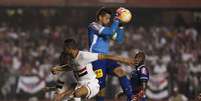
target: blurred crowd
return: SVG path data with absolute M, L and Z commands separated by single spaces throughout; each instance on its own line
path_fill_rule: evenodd
M 25 30 L 20 27 L 17 28 L 9 27 L 4 22 L 0 28 L 1 49 L 0 50 L 0 71 L 1 75 L 0 88 L 0 99 L 23 99 L 32 98 L 33 96 L 37 96 L 37 98 L 50 98 L 51 95 L 49 95 L 42 91 L 42 90 L 46 85 L 51 84 L 55 77 L 51 75 L 49 70 L 51 66 L 56 65 L 59 63 L 58 59 L 60 55 L 62 43 L 65 38 L 72 37 L 77 38 L 77 40 L 84 40 L 80 44 L 81 49 L 87 42 L 86 37 L 82 37 L 86 31 L 85 29 L 81 28 L 78 29 L 66 26 L 62 26 L 46 27 L 44 29 L 40 28 L 36 28 Z
M 125 28 L 125 42 L 119 45 L 115 42 L 111 42 L 111 51 L 115 54 L 120 54 L 126 56 L 133 56 L 135 49 L 142 49 L 146 54 L 146 64 L 150 71 L 150 81 L 148 84 L 148 89 L 146 92 L 147 96 L 155 101 L 169 100 L 174 101 L 169 98 L 174 97 L 175 92 L 182 94 L 182 95 L 185 100 L 195 99 L 195 97 L 201 90 L 201 35 L 199 31 L 193 27 L 177 26 L 179 27 L 171 26 L 141 26 L 135 27 L 131 25 Z M 88 46 L 87 31 L 87 26 L 83 27 L 78 25 L 73 27 L 69 25 L 62 25 L 39 27 L 35 27 L 28 29 L 18 26 L 10 26 L 6 23 L 1 23 L 0 28 L 0 68 L 1 77 L 0 82 L 0 99 L 7 100 L 24 99 L 28 99 L 32 101 L 37 101 L 38 98 L 50 99 L 52 94 L 48 94 L 42 91 L 44 87 L 54 80 L 54 76 L 53 78 L 49 71 L 51 66 L 58 64 L 58 58 L 61 51 L 62 42 L 65 38 L 74 37 L 80 44 L 80 48 L 83 50 L 87 50 Z M 116 78 L 109 77 L 108 82 L 107 95 L 113 95 L 121 90 Z M 132 70 L 124 66 L 126 71 L 130 71 Z M 111 96 L 107 98 L 112 98 Z M 112 88 L 116 87 L 116 89 Z

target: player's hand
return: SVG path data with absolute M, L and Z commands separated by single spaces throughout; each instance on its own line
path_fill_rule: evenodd
M 132 99 L 132 101 L 139 101 L 144 95 L 145 94 L 143 90 L 141 90 L 138 94 L 133 96 Z
M 54 101 L 62 101 L 62 100 L 65 96 L 65 94 L 63 93 L 61 93 L 57 91 L 55 94 Z
M 65 91 L 61 92 L 57 91 L 55 94 L 55 98 L 54 101 L 63 101 L 61 100 L 65 98 L 64 97 L 68 95 L 67 92 L 69 91 Z
M 117 9 L 116 12 L 116 17 L 114 18 L 119 18 L 117 19 L 122 20 L 120 18 L 121 14 L 125 11 L 125 8 L 121 7 Z
M 60 69 L 59 71 L 60 66 L 54 66 L 56 67 L 52 67 L 50 70 L 53 75 L 55 75 L 61 72 Z
M 143 97 L 145 94 L 143 90 L 142 90 L 137 94 L 139 97 Z
M 62 101 L 66 96 L 68 99 L 72 99 L 74 96 L 74 90 L 72 89 L 66 89 L 62 91 L 58 90 L 57 90 L 55 94 L 54 101 Z
M 138 101 L 138 97 L 137 96 L 133 96 L 132 99 L 132 101 Z

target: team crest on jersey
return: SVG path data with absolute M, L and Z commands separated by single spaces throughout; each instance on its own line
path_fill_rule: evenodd
M 142 74 L 147 74 L 147 72 L 146 68 L 142 68 L 141 70 Z

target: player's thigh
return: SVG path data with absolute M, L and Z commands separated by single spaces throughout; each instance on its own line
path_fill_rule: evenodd
M 88 90 L 88 93 L 86 97 L 89 99 L 95 96 L 99 93 L 100 89 L 100 84 L 99 86 L 98 80 L 94 80 L 90 82 L 86 85 L 85 85 Z
M 106 71 L 106 61 L 104 60 L 97 60 L 99 61 L 92 62 L 93 68 L 94 72 L 95 70 L 96 76 L 96 77 L 99 81 L 100 87 L 103 88 L 105 87 Z
M 117 75 L 115 76 L 121 77 L 126 75 L 126 72 L 121 68 L 119 67 L 122 66 L 115 61 L 111 60 L 107 60 L 107 67 L 106 65 L 107 69 L 107 73 L 113 75 Z
M 118 68 L 113 69 L 113 72 L 116 76 L 121 77 L 126 76 L 128 74 L 120 67 L 116 67 Z
M 104 98 L 105 94 L 105 88 L 104 88 L 100 89 L 100 90 L 97 95 L 98 96 L 103 96 Z

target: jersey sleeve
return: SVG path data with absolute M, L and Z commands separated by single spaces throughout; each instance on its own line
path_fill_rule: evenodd
M 97 31 L 99 35 L 112 36 L 113 34 L 114 33 L 115 33 L 117 29 L 120 22 L 117 18 L 115 21 L 114 19 L 114 21 L 110 27 L 105 27 L 97 23 L 93 23 L 91 24 L 91 28 Z
M 140 80 L 144 81 L 148 81 L 149 79 L 149 73 L 147 68 L 146 67 L 142 67 L 140 70 Z
M 120 44 L 123 43 L 125 34 L 124 29 L 122 29 L 118 28 L 116 31 L 116 32 L 113 36 L 113 40 L 114 40 L 118 43 Z
M 98 32 L 99 35 L 105 27 L 95 22 L 92 23 L 88 26 L 95 31 Z
M 78 64 L 83 65 L 90 63 L 94 61 L 98 60 L 98 53 L 93 53 L 89 52 L 79 51 L 79 53 L 77 57 L 76 58 L 76 59 L 78 63 Z

